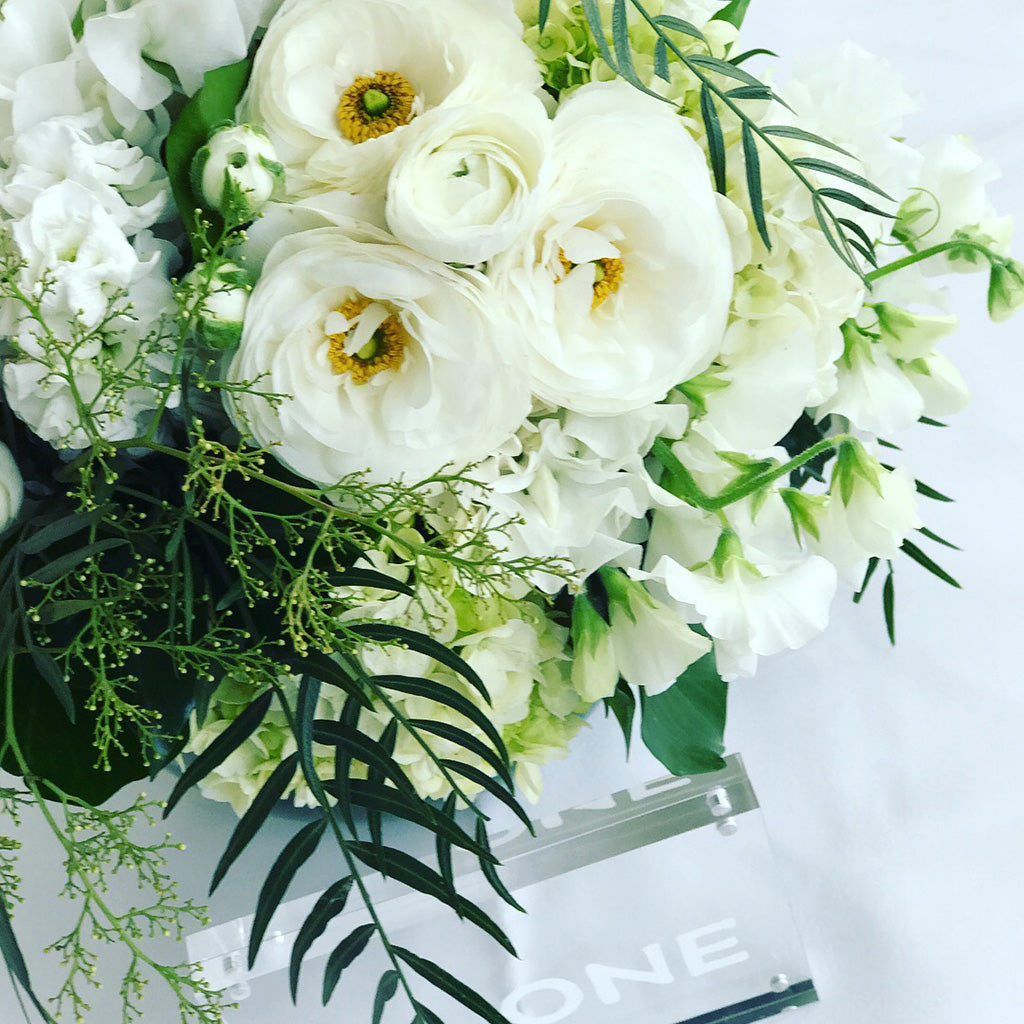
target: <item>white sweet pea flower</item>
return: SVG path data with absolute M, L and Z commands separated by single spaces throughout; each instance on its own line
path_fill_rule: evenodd
M 539 227 L 527 241 L 496 257 L 487 270 L 516 311 L 527 344 L 534 391 L 543 401 L 593 416 L 616 414 L 658 402 L 677 384 L 706 368 L 721 345 L 732 286 L 732 257 L 728 237 L 710 185 L 705 159 L 675 113 L 622 81 L 584 85 L 561 104 L 554 121 L 555 144 L 553 181 Z
M 904 365 L 903 369 L 907 379 L 922 398 L 924 415 L 934 418 L 950 416 L 964 410 L 970 404 L 970 393 L 967 383 L 959 369 L 942 353 L 929 353 Z
M 17 465 L 8 447 L 0 441 L 0 535 L 17 516 L 20 510 L 23 498 L 23 480 Z
M 662 557 L 650 573 L 663 583 L 670 597 L 681 604 L 683 616 L 695 615 L 713 638 L 718 671 L 727 680 L 754 674 L 758 656 L 801 647 L 825 628 L 836 587 L 836 569 L 824 558 L 814 555 L 786 568 L 753 564 L 739 551 L 735 536 L 725 533 L 711 560 L 700 569 L 689 569 L 669 557 Z
M 487 104 L 435 109 L 415 119 L 408 129 L 401 154 L 388 181 L 386 213 L 388 225 L 397 238 L 410 247 L 444 262 L 472 265 L 483 262 L 509 246 L 533 225 L 546 176 L 550 145 L 550 124 L 542 101 L 529 94 Z
M 519 35 L 519 23 L 504 5 L 463 0 L 299 0 L 284 7 L 272 21 L 256 55 L 248 89 L 239 112 L 242 119 L 266 128 L 284 165 L 289 193 L 314 192 L 336 187 L 352 191 L 384 191 L 386 177 L 403 144 L 406 126 L 423 112 L 442 106 L 457 105 L 531 94 L 541 83 L 531 55 Z
M 347 474 L 368 469 L 372 479 L 423 478 L 451 463 L 461 467 L 488 455 L 511 435 L 529 410 L 528 384 L 514 335 L 504 327 L 507 314 L 482 277 L 460 275 L 372 232 L 362 240 L 353 237 L 353 230 L 325 227 L 286 237 L 273 248 L 251 297 L 240 346 L 228 372 L 231 381 L 259 381 L 252 390 L 236 394 L 232 414 L 262 445 L 275 445 L 275 455 L 301 475 L 323 484 L 332 484 Z M 258 391 L 288 396 L 280 406 L 259 396 Z

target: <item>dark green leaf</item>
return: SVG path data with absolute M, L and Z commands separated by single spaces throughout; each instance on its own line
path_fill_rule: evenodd
M 894 608 L 895 604 L 894 583 L 894 568 L 891 560 L 888 564 L 888 573 L 883 588 L 883 609 L 887 632 L 890 643 L 894 645 L 896 641 L 895 634 L 895 627 Z
M 731 99 L 756 100 L 769 100 L 773 98 L 772 90 L 766 86 L 741 86 L 728 90 L 725 95 Z M 747 126 L 746 121 L 743 126 Z
M 393 757 L 398 731 L 398 719 L 391 718 L 377 742 L 384 756 L 388 761 L 393 763 Z M 367 823 L 371 839 L 382 851 L 384 850 L 381 811 L 375 803 L 370 803 L 367 809 Z M 367 779 L 370 786 L 381 788 L 387 776 L 383 765 L 368 764 Z M 426 806 L 424 801 L 414 791 L 405 793 L 408 800 L 413 803 L 418 811 L 421 806 Z M 353 780 L 352 789 L 356 790 L 356 780 Z
M 347 747 L 339 744 L 335 750 L 335 763 L 334 792 L 337 799 L 337 807 L 350 834 L 355 836 L 357 829 L 351 812 L 352 804 L 350 792 L 351 781 L 350 774 L 352 757 Z M 350 696 L 343 707 L 339 720 L 341 724 L 351 729 L 356 728 L 361 712 L 361 705 L 354 697 Z
M 55 660 L 51 656 L 32 644 L 27 650 L 40 675 L 47 683 L 68 719 L 74 724 L 76 716 L 76 710 L 73 696 L 70 688 Z
M 457 691 L 441 682 L 420 677 L 397 675 L 381 675 L 370 678 L 373 684 L 384 689 L 394 690 L 416 696 L 426 697 L 457 711 L 481 729 L 499 752 L 504 750 L 504 744 L 500 735 L 490 718 L 471 701 Z
M 821 173 L 841 178 L 868 190 L 890 201 L 894 201 L 891 196 L 866 178 L 832 162 L 810 157 L 798 157 L 792 160 L 794 165 Z
M 125 545 L 129 542 L 122 538 L 107 538 L 86 545 L 79 549 L 68 553 L 49 562 L 44 566 L 28 575 L 28 579 L 41 584 L 50 584 L 61 578 L 78 566 L 104 551 Z
M 701 31 L 691 23 L 675 16 L 662 14 L 653 18 L 654 24 L 662 28 L 688 35 L 706 44 L 707 40 Z
M 613 694 L 604 700 L 606 712 L 611 712 L 615 717 L 622 731 L 628 756 L 632 735 L 632 728 L 636 710 L 636 697 L 628 683 L 620 679 Z
M 52 544 L 69 538 L 101 520 L 103 510 L 94 510 L 89 512 L 80 513 L 59 517 L 27 536 L 18 546 L 23 554 L 37 554 L 43 552 Z
M 388 970 L 380 979 L 374 1001 L 372 1024 L 380 1024 L 387 1002 L 393 997 L 397 990 L 399 979 L 398 971 Z
M 664 38 L 659 36 L 655 43 L 654 58 L 654 72 L 656 76 L 667 82 L 671 80 L 668 58 L 668 50 L 666 42 Z
M 916 545 L 908 539 L 904 539 L 900 549 L 926 570 L 955 588 L 960 589 L 961 585 L 947 572 Z
M 803 141 L 826 148 L 847 156 L 853 156 L 848 151 L 819 135 L 788 125 L 774 125 L 760 128 L 762 134 Z
M 866 570 L 859 589 L 853 596 L 853 602 L 859 604 L 870 582 L 880 563 L 879 557 L 873 557 L 869 559 Z
M 303 959 L 315 941 L 322 935 L 330 921 L 343 911 L 354 882 L 354 877 L 350 875 L 332 884 L 319 898 L 300 928 L 293 945 L 289 967 L 289 982 L 292 1001 L 297 999 L 298 983 Z
M 538 11 L 538 29 L 541 33 L 545 29 L 550 10 L 550 4 L 551 0 L 539 0 Z
M 926 416 L 920 416 L 918 422 L 923 424 L 935 427 L 944 428 L 948 426 L 948 424 L 942 422 Z
M 751 0 L 731 0 L 728 4 L 722 8 L 712 16 L 712 20 L 720 20 L 728 22 L 737 28 L 741 27 Z
M 373 710 L 373 704 L 366 690 L 365 676 L 345 658 L 340 662 L 324 654 L 313 652 L 301 657 L 290 658 L 287 667 L 291 673 L 311 676 L 324 683 L 338 687 L 368 710 Z
M 748 72 L 724 60 L 706 55 L 696 54 L 686 57 L 686 63 L 696 65 L 706 70 L 711 71 L 753 87 L 763 87 L 763 83 Z
M 452 742 L 474 753 L 492 767 L 497 775 L 504 781 L 509 789 L 513 788 L 514 782 L 507 762 L 502 755 L 470 733 L 449 723 L 424 719 L 410 719 L 404 724 L 409 728 L 439 736 Z
M 648 749 L 675 775 L 697 774 L 719 770 L 725 765 L 723 760 L 727 686 L 716 670 L 714 653 L 710 652 L 692 664 L 669 689 L 653 696 L 641 694 L 641 735 Z
M 257 794 L 252 803 L 237 825 L 214 871 L 209 890 L 211 896 L 230 867 L 262 826 L 268 816 L 277 806 L 285 791 L 292 782 L 300 756 L 295 752 L 279 764 Z
M 296 702 L 295 725 L 295 737 L 299 761 L 303 775 L 313 794 L 318 800 L 323 795 L 322 784 L 316 771 L 313 758 L 313 739 L 315 716 L 321 689 L 321 682 L 309 675 L 303 675 L 300 681 Z
M 452 860 L 452 842 L 448 835 L 438 831 L 436 835 L 436 850 L 439 872 L 445 886 L 450 891 L 455 891 L 454 875 Z M 457 805 L 457 795 L 452 791 L 446 799 L 441 811 L 443 816 L 453 821 Z
M 393 782 L 399 791 L 417 799 L 415 788 L 401 767 L 390 756 L 382 744 L 356 729 L 341 723 L 328 720 L 315 720 L 313 730 L 313 740 L 318 743 L 334 746 L 343 745 L 353 758 L 365 764 Z
M 478 674 L 460 657 L 448 648 L 431 637 L 417 631 L 386 623 L 360 623 L 350 627 L 351 632 L 371 642 L 384 643 L 398 643 L 412 650 L 430 657 L 459 674 L 477 690 L 490 705 L 491 698 Z
M 724 139 L 719 118 L 708 83 L 702 83 L 700 95 L 701 112 L 707 135 L 710 162 L 714 178 L 716 191 L 724 195 L 726 191 L 726 165 Z
M 833 188 L 822 188 L 817 190 L 818 196 L 844 203 L 862 211 L 888 218 L 895 216 L 872 205 L 861 198 L 845 190 Z
M 768 233 L 764 210 L 759 157 L 757 151 L 757 142 L 748 123 L 744 121 L 742 125 L 742 139 L 748 191 L 753 215 L 759 235 L 767 250 L 771 251 L 771 242 Z
M 365 568 L 353 567 L 344 570 L 332 579 L 335 586 L 370 588 L 391 591 L 414 597 L 414 591 L 408 584 L 378 571 Z
M 592 36 L 604 61 L 613 71 L 618 72 L 617 65 L 609 47 L 605 36 L 597 0 L 581 0 L 582 7 Z
M 924 527 L 917 528 L 921 534 L 929 539 L 944 546 L 953 550 L 959 551 L 963 550 L 959 546 L 949 541 L 938 535 L 929 529 Z
M 478 785 L 512 810 L 521 821 L 532 831 L 532 824 L 525 811 L 512 794 L 498 781 L 475 767 L 455 760 L 442 758 L 439 762 L 451 771 L 463 776 Z
M 480 858 L 481 869 L 487 881 L 502 900 L 520 912 L 526 913 L 525 909 L 518 903 L 504 884 L 497 871 L 492 854 L 489 858 Z M 486 825 L 482 819 L 476 819 L 476 834 L 477 842 L 490 853 L 489 841 Z
M 513 955 L 517 955 L 511 942 L 499 926 L 482 910 L 466 898 L 449 893 L 440 875 L 403 851 L 390 847 L 384 851 L 370 843 L 354 841 L 347 845 L 351 852 L 371 868 L 381 871 L 386 867 L 387 875 L 397 881 L 447 905 L 491 936 Z
M 331 954 L 325 968 L 322 993 L 322 1003 L 326 1006 L 331 998 L 342 973 L 359 955 L 365 948 L 375 931 L 375 924 L 369 923 L 356 928 L 340 942 Z
M 186 791 L 217 767 L 247 739 L 261 723 L 274 697 L 273 691 L 268 691 L 254 699 L 208 747 L 188 765 L 169 796 L 163 815 L 166 819 Z
M 754 48 L 729 59 L 729 63 L 737 66 L 756 56 L 764 55 L 774 57 L 778 57 L 777 52 L 764 48 Z
M 874 242 L 860 224 L 847 218 L 837 218 L 837 223 L 841 225 L 856 236 L 871 253 L 871 259 L 872 263 L 876 263 L 874 252 Z
M 47 1024 L 55 1024 L 54 1019 L 46 1010 L 32 988 L 29 973 L 12 926 L 4 897 L 0 892 L 0 951 L 11 975 L 27 996 Z
M 249 942 L 248 959 L 248 969 L 252 969 L 267 928 L 274 913 L 277 909 L 297 871 L 313 854 L 326 828 L 326 818 L 321 818 L 304 826 L 288 843 L 273 865 L 263 885 L 258 898 Z
M 915 480 L 915 487 L 918 493 L 927 498 L 941 502 L 948 503 L 952 503 L 954 499 L 938 491 L 934 488 L 919 480 Z
M 191 237 L 196 229 L 194 210 L 199 201 L 191 186 L 191 166 L 193 158 L 206 142 L 214 126 L 222 122 L 233 120 L 236 107 L 243 93 L 249 72 L 250 61 L 246 59 L 236 63 L 212 70 L 205 74 L 203 84 L 176 118 L 167 138 L 165 148 L 165 161 L 172 190 L 179 213 L 184 221 Z
M 446 1024 L 441 1018 L 422 1003 L 416 1003 L 417 1013 L 412 1024 Z
M 818 193 L 812 193 L 812 205 L 817 222 L 827 242 L 842 262 L 862 278 L 864 276 L 857 262 L 844 237 L 837 238 L 834 230 L 829 221 L 829 212 Z
M 395 955 L 425 979 L 463 1005 L 478 1017 L 492 1024 L 507 1024 L 506 1018 L 494 1007 L 474 990 L 432 961 L 420 957 L 401 946 L 394 946 L 393 951 Z
M 614 0 L 612 12 L 612 32 L 613 44 L 618 64 L 618 74 L 635 87 L 645 89 L 636 72 L 633 65 L 631 53 L 631 46 L 628 33 L 628 20 L 626 4 L 626 0 Z

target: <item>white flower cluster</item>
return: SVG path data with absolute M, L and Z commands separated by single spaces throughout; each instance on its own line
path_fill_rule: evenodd
M 81 448 L 98 439 L 121 440 L 138 436 L 147 413 L 163 402 L 174 354 L 174 302 L 169 278 L 177 260 L 176 248 L 153 232 L 174 213 L 167 181 L 157 153 L 171 121 L 161 104 L 173 94 L 170 74 L 187 93 L 197 89 L 206 71 L 245 55 L 252 32 L 268 5 L 242 0 L 140 0 L 128 5 L 100 0 L 7 0 L 0 25 L 0 234 L 4 265 L 0 304 L 0 334 L 8 339 L 1 358 L 4 400 L 37 434 L 58 448 Z M 193 27 L 200 20 L 207 26 L 198 36 Z M 153 69 L 156 63 L 171 69 L 166 75 Z

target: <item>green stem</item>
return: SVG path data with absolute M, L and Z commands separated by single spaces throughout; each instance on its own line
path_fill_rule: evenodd
M 986 247 L 978 243 L 965 239 L 955 239 L 933 245 L 925 249 L 915 252 L 869 272 L 866 276 L 866 280 L 871 283 L 881 278 L 952 249 L 960 249 L 969 248 L 982 254 L 991 261 L 991 255 Z

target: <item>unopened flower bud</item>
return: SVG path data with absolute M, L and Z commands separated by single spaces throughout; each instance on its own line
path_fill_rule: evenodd
M 186 283 L 194 287 L 200 297 L 197 314 L 200 339 L 205 346 L 215 349 L 228 349 L 238 344 L 241 334 L 252 285 L 251 279 L 247 272 L 235 263 L 222 263 L 211 275 L 205 263 L 197 265 L 186 278 Z
M 207 206 L 225 215 L 247 220 L 256 216 L 268 202 L 279 194 L 283 187 L 284 169 L 277 160 L 274 146 L 264 131 L 251 125 L 228 125 L 215 131 L 205 146 L 200 149 L 193 160 L 191 169 L 193 189 Z

